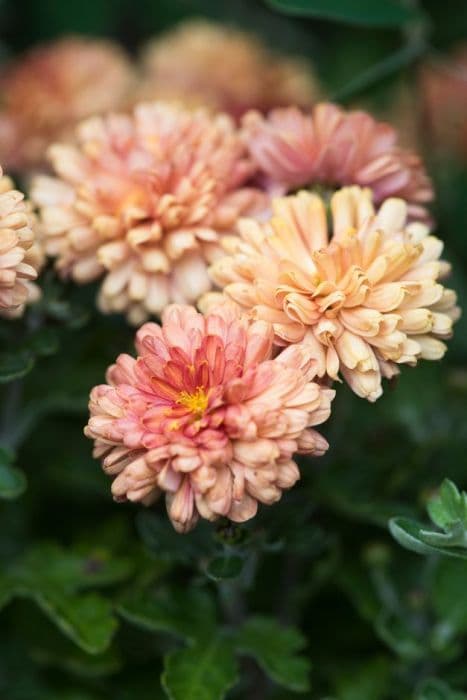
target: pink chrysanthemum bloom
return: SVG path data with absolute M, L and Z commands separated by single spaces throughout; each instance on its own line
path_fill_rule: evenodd
M 439 284 L 439 278 L 449 270 L 448 264 L 439 260 L 443 245 L 422 223 L 407 224 L 407 204 L 399 199 L 388 199 L 375 214 L 370 190 L 354 187 L 341 189 L 331 199 L 332 226 L 328 230 L 326 202 L 315 194 L 301 191 L 298 195 L 273 200 L 273 216 L 269 222 L 263 224 L 247 219 L 239 223 L 240 237 L 231 237 L 223 242 L 230 255 L 212 266 L 212 278 L 224 288 L 224 293 L 247 311 L 252 318 L 273 322 L 277 345 L 304 342 L 318 362 L 317 374 L 335 380 L 341 374 L 356 394 L 374 402 L 382 393 L 381 378 L 396 375 L 399 364 L 415 365 L 419 359 L 439 360 L 447 349 L 443 341 L 451 335 L 453 322 L 458 316 L 455 293 Z M 219 301 L 214 293 L 201 302 L 201 309 L 208 310 L 211 304 Z
M 424 133 L 428 132 L 430 148 L 434 146 L 441 151 L 446 151 L 453 157 L 467 160 L 467 43 L 457 46 L 448 59 L 428 62 L 422 65 L 420 77 L 421 101 L 424 114 Z
M 12 181 L 8 177 L 3 175 L 0 167 L 0 316 L 14 318 L 22 315 L 26 303 L 36 301 L 39 295 L 39 290 L 31 281 L 36 279 L 43 262 L 42 250 L 35 236 L 35 226 L 36 222 L 29 203 L 25 201 L 22 193 L 14 189 Z
M 367 113 L 359 111 L 347 112 L 332 103 L 323 103 L 306 113 L 294 107 L 272 110 L 267 118 L 256 112 L 249 112 L 243 119 L 244 134 L 251 154 L 265 177 L 268 186 L 274 194 L 282 195 L 301 187 L 321 185 L 335 189 L 345 185 L 357 185 L 370 188 L 376 204 L 391 196 L 401 197 L 408 203 L 410 216 L 414 219 L 428 219 L 426 206 L 433 198 L 432 186 L 420 159 L 416 154 L 399 146 L 396 132 L 389 124 L 377 121 Z
M 260 190 L 246 186 L 254 170 L 238 132 L 227 115 L 211 116 L 201 109 L 193 112 L 168 104 L 155 102 L 137 106 L 133 115 L 111 115 L 105 118 L 93 118 L 81 124 L 77 131 L 77 145 L 53 145 L 48 153 L 58 178 L 38 176 L 33 183 L 32 196 L 40 208 L 47 253 L 57 258 L 57 267 L 61 274 L 82 284 L 104 276 L 98 304 L 103 312 L 126 311 L 131 322 L 139 324 L 151 313 L 159 314 L 169 302 L 192 302 L 211 287 L 206 265 L 220 252 L 219 239 L 222 234 L 232 231 L 239 215 L 263 208 L 268 198 Z
M 271 353 L 274 333 L 271 324 L 240 319 L 233 304 L 226 304 L 204 317 L 192 307 L 172 305 L 164 311 L 162 326 L 146 323 L 137 333 L 137 359 L 122 354 L 108 371 L 107 384 L 95 387 L 91 393 L 90 406 L 91 417 L 84 433 L 95 441 L 94 456 L 102 458 L 104 471 L 114 477 L 112 491 L 115 499 L 151 503 L 164 491 L 168 513 L 175 528 L 182 533 L 191 530 L 200 516 L 209 520 L 225 516 L 236 522 L 246 521 L 255 515 L 259 503 L 272 504 L 299 479 L 299 470 L 292 458 L 295 452 L 319 456 L 327 450 L 327 441 L 313 428 L 328 418 L 334 392 L 313 382 L 314 364 L 301 347 L 288 348 L 273 360 Z
M 299 59 L 272 54 L 254 35 L 212 22 L 196 19 L 185 22 L 161 37 L 149 42 L 142 55 L 143 75 L 142 91 L 145 97 L 183 100 L 185 104 L 206 105 L 215 110 L 225 111 L 237 118 L 246 111 L 253 108 L 266 111 L 273 106 L 295 104 L 308 106 L 317 100 L 317 85 L 309 65 Z
M 67 138 L 76 123 L 86 117 L 119 107 L 125 102 L 132 87 L 133 73 L 130 62 L 122 50 L 116 45 L 106 41 L 72 37 L 35 48 L 15 62 L 6 66 L 0 77 L 0 87 L 2 94 L 2 108 L 0 112 L 0 159 L 9 168 L 17 170 L 33 168 L 45 164 L 45 152 L 50 142 Z

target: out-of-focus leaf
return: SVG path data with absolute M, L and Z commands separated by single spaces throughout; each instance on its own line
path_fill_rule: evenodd
M 390 662 L 384 657 L 374 659 L 345 672 L 340 675 L 336 684 L 337 695 L 340 700 L 379 700 L 384 697 L 390 682 L 391 670 Z
M 335 21 L 356 25 L 385 28 L 402 26 L 420 17 L 420 13 L 415 6 L 392 0 L 379 0 L 375 2 L 371 0 L 266 0 L 268 5 L 277 10 L 289 15 L 295 15 Z
M 202 637 L 212 636 L 215 624 L 215 612 L 212 598 L 207 592 L 192 587 L 186 590 L 180 591 L 173 590 L 168 593 L 146 591 L 140 592 L 126 598 L 119 604 L 118 612 L 128 621 L 147 630 L 158 632 L 168 632 L 176 635 L 188 641 L 193 641 Z
M 37 355 L 44 356 L 54 355 L 59 349 L 59 339 L 57 330 L 53 328 L 43 327 L 29 337 L 25 343 L 27 345 L 27 349 Z
M 88 321 L 91 313 L 86 309 L 79 305 L 71 303 L 68 301 L 56 299 L 52 299 L 44 302 L 44 305 L 47 315 L 54 320 L 64 323 L 70 328 L 75 329 L 81 329 Z
M 34 601 L 53 623 L 70 639 L 86 652 L 92 654 L 102 653 L 107 649 L 116 630 L 117 622 L 113 614 L 110 602 L 97 594 L 78 595 L 67 593 L 56 588 L 36 587 L 10 579 L 0 580 L 0 602 L 6 603 L 14 597 L 23 597 Z
M 242 572 L 244 561 L 242 557 L 232 554 L 225 554 L 225 555 L 214 557 L 208 564 L 206 568 L 206 573 L 208 577 L 215 581 L 219 581 L 237 578 Z
M 396 74 L 404 68 L 408 66 L 421 56 L 426 50 L 426 45 L 419 41 L 413 41 L 397 50 L 360 73 L 336 90 L 332 97 L 333 101 L 346 101 L 365 91 L 384 80 Z
M 416 661 L 423 658 L 426 654 L 426 647 L 424 641 L 417 636 L 410 628 L 406 620 L 393 614 L 384 612 L 379 617 L 376 623 L 376 629 L 378 634 L 385 643 L 402 658 L 409 661 Z
M 428 512 L 432 521 L 442 529 L 447 530 L 458 522 L 464 523 L 467 527 L 467 494 L 459 491 L 454 483 L 450 479 L 445 479 L 440 487 L 439 494 L 428 502 L 427 507 Z
M 85 651 L 91 654 L 98 654 L 104 652 L 109 646 L 117 627 L 117 622 L 112 612 L 112 607 L 109 601 L 96 594 L 74 595 L 64 595 L 57 591 L 49 591 L 41 593 L 34 593 L 28 592 L 28 597 L 32 597 L 39 606 L 62 631 L 67 636 Z
M 433 678 L 424 681 L 418 688 L 415 696 L 415 700 L 467 700 L 467 694 L 453 690 L 443 681 Z
M 304 692 L 309 689 L 309 676 L 311 665 L 309 660 L 301 654 L 307 642 L 297 628 L 281 626 L 274 618 L 254 617 L 244 623 L 238 633 L 236 644 L 239 651 L 255 658 L 265 673 L 277 683 L 293 691 Z
M 162 684 L 170 700 L 222 700 L 228 691 L 237 681 L 237 666 L 231 643 L 219 635 L 215 635 L 208 641 L 189 647 L 172 652 L 166 656 L 164 672 L 162 676 Z
M 193 559 L 197 560 L 200 556 L 208 554 L 212 549 L 212 543 L 209 537 L 209 531 L 201 524 L 193 531 L 181 537 L 174 529 L 166 517 L 160 517 L 155 513 L 144 511 L 137 515 L 137 527 L 145 546 L 159 558 L 184 563 Z
M 0 353 L 0 383 L 6 383 L 24 376 L 30 372 L 34 365 L 34 358 L 28 351 L 22 351 L 18 352 L 4 352 Z
M 0 583 L 0 596 L 5 604 L 13 597 L 19 596 L 33 600 L 54 623 L 73 641 L 85 651 L 92 654 L 101 653 L 107 649 L 117 626 L 117 622 L 110 603 L 107 599 L 94 593 L 86 594 L 77 594 L 78 589 L 92 585 L 104 585 L 117 582 L 126 577 L 131 570 L 125 560 L 107 561 L 98 558 L 96 553 L 89 557 L 66 552 L 55 546 L 45 544 L 32 549 L 6 571 Z
M 155 670 L 152 664 L 145 671 L 137 666 L 131 675 L 127 673 L 118 677 L 116 682 L 111 691 L 113 700 L 167 700 L 167 696 L 163 689 L 154 683 L 155 674 Z
M 68 651 L 63 643 L 63 637 L 61 637 L 61 645 L 51 649 L 47 644 L 43 642 L 39 645 L 33 647 L 30 652 L 32 659 L 39 665 L 43 667 L 59 668 L 78 677 L 87 678 L 100 678 L 113 674 L 121 668 L 121 659 L 113 650 L 109 649 L 100 654 L 91 655 L 74 646 Z
M 27 481 L 24 472 L 12 466 L 12 462 L 14 458 L 14 454 L 6 448 L 0 447 L 0 499 L 14 499 L 20 496 L 25 490 L 27 486 Z
M 341 567 L 338 577 L 339 584 L 348 596 L 362 618 L 368 621 L 373 622 L 377 617 L 381 610 L 381 604 L 371 583 L 371 580 L 367 572 L 361 566 L 357 566 L 353 563 L 346 563 L 346 565 Z
M 436 553 L 463 558 L 467 558 L 467 494 L 458 490 L 454 483 L 446 479 L 440 488 L 439 495 L 430 501 L 428 508 L 431 519 L 445 532 L 439 532 L 427 529 L 422 525 L 410 519 L 398 517 L 390 520 L 389 527 L 392 535 L 402 546 L 421 554 L 427 554 Z
M 28 551 L 13 567 L 10 573 L 21 585 L 27 585 L 33 587 L 51 586 L 73 592 L 89 586 L 103 586 L 120 582 L 129 576 L 132 570 L 132 560 L 112 556 L 110 552 L 98 549 L 90 549 L 86 551 L 78 552 L 61 548 L 56 545 L 46 543 L 37 546 Z
M 433 604 L 436 611 L 439 616 L 444 629 L 449 625 L 454 632 L 463 632 L 467 631 L 467 598 L 466 594 L 467 586 L 467 561 L 455 561 L 451 559 L 444 559 L 439 561 L 433 580 L 432 593 Z
M 461 549 L 460 547 L 452 546 L 446 547 L 433 545 L 428 543 L 427 538 L 430 539 L 430 535 L 438 535 L 441 533 L 432 533 L 426 530 L 425 526 L 410 519 L 404 518 L 392 518 L 389 524 L 389 528 L 392 535 L 400 545 L 414 552 L 425 555 L 434 554 L 440 554 L 460 558 L 467 559 L 467 549 Z
M 118 23 L 121 18 L 120 8 L 122 4 L 120 0 L 116 0 L 110 4 L 102 0 L 83 0 L 79 7 L 72 5 L 64 4 L 58 0 L 44 0 L 41 4 L 41 12 L 37 11 L 35 2 L 30 5 L 35 32 L 42 38 L 49 38 L 72 31 L 75 33 L 97 35 L 112 31 Z

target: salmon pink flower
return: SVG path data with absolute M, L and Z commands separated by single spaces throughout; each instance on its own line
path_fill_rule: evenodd
M 163 314 L 162 326 L 147 322 L 137 333 L 137 359 L 122 354 L 108 371 L 107 384 L 95 387 L 91 393 L 89 422 L 84 433 L 95 441 L 94 455 L 102 459 L 104 470 L 114 477 L 112 491 L 115 499 L 152 503 L 161 492 L 165 492 L 168 514 L 175 528 L 182 533 L 191 530 L 200 516 L 212 521 L 223 515 L 236 522 L 246 521 L 255 515 L 259 503 L 272 504 L 299 479 L 299 470 L 293 459 L 294 452 L 320 456 L 328 448 L 327 441 L 313 428 L 329 417 L 333 391 L 313 382 L 314 364 L 302 347 L 290 347 L 272 360 L 273 328 L 263 321 L 253 322 L 238 317 L 234 305 L 225 304 L 204 317 L 189 306 L 170 305 Z
M 422 65 L 420 76 L 420 90 L 424 121 L 423 132 L 428 134 L 430 148 L 434 147 L 442 152 L 446 152 L 452 157 L 462 160 L 467 161 L 467 43 L 457 45 L 451 54 L 445 59 L 428 61 Z
M 36 221 L 29 202 L 25 201 L 23 194 L 14 189 L 11 179 L 3 175 L 0 167 L 0 316 L 11 318 L 19 316 L 23 313 L 25 304 L 36 300 L 39 295 L 39 289 L 31 282 L 36 278 L 43 261 L 43 256 L 41 248 L 35 237 L 35 231 Z
M 195 19 L 183 23 L 163 36 L 152 41 L 145 48 L 142 59 L 143 73 L 142 93 L 147 98 L 178 99 L 189 105 L 206 105 L 213 109 L 228 112 L 236 118 L 252 107 L 265 112 L 273 106 L 295 104 L 309 106 L 315 102 L 318 90 L 310 66 L 300 59 L 272 54 L 256 37 L 245 32 L 208 21 Z
M 3 107 L 0 113 L 0 159 L 7 167 L 17 170 L 34 168 L 45 164 L 45 152 L 50 142 L 68 137 L 76 122 L 91 115 L 120 107 L 127 98 L 132 85 L 133 73 L 129 60 L 118 46 L 106 41 L 71 37 L 34 48 L 23 57 L 7 66 L 0 77 L 0 86 L 3 97 Z
M 33 183 L 32 195 L 40 210 L 47 254 L 57 257 L 57 267 L 61 275 L 82 284 L 104 276 L 98 304 L 103 312 L 126 312 L 131 322 L 138 324 L 152 313 L 159 314 L 169 302 L 192 302 L 211 287 L 206 265 L 220 252 L 219 239 L 224 233 L 233 231 L 238 216 L 265 206 L 266 195 L 258 189 L 246 186 L 255 169 L 229 116 L 223 115 L 210 116 L 203 109 L 191 112 L 162 102 L 137 105 L 133 115 L 112 115 L 88 119 L 77 128 L 77 145 L 53 145 L 48 153 L 58 177 L 38 176 Z
M 332 228 L 328 230 L 326 202 L 315 194 L 301 191 L 298 195 L 273 200 L 273 216 L 268 223 L 261 224 L 253 220 L 242 220 L 239 225 L 240 236 L 226 239 L 225 246 L 230 255 L 212 266 L 212 277 L 224 289 L 224 293 L 255 319 L 273 322 L 277 344 L 285 346 L 303 341 L 308 347 L 310 355 L 318 360 L 318 375 L 337 379 L 340 373 L 356 394 L 373 401 L 381 395 L 381 378 L 396 375 L 400 364 L 415 365 L 419 359 L 439 360 L 447 349 L 443 340 L 451 335 L 453 322 L 458 316 L 455 292 L 444 288 L 439 279 L 450 270 L 448 264 L 439 260 L 443 246 L 440 240 L 429 234 L 428 227 L 420 222 L 407 224 L 407 204 L 401 199 L 387 199 L 375 214 L 370 190 L 354 187 L 341 189 L 331 199 Z M 206 311 L 215 300 L 216 295 L 203 301 L 200 306 Z
M 323 103 L 318 105 L 310 112 L 304 112 L 294 107 L 273 110 L 266 118 L 257 112 L 249 112 L 243 119 L 245 137 L 251 154 L 267 181 L 269 188 L 276 194 L 282 195 L 299 188 L 321 185 L 334 189 L 347 185 L 358 185 L 370 188 L 377 204 L 390 197 L 400 197 L 407 201 L 410 215 L 413 219 L 428 219 L 426 206 L 433 198 L 432 186 L 419 157 L 414 153 L 399 146 L 396 132 L 389 124 L 377 121 L 367 113 L 359 111 L 346 112 L 334 104 Z

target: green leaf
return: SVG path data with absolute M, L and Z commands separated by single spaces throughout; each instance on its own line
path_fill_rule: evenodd
M 122 617 L 134 624 L 145 629 L 156 632 L 167 632 L 178 636 L 187 641 L 193 641 L 208 636 L 212 636 L 215 625 L 215 615 L 214 606 L 211 596 L 206 592 L 192 587 L 186 590 L 173 590 L 154 593 L 150 591 L 140 591 L 129 596 L 120 603 L 118 610 Z
M 383 612 L 378 618 L 376 622 L 376 630 L 380 638 L 396 653 L 403 659 L 411 662 L 423 659 L 427 652 L 424 640 L 419 638 L 408 625 L 406 619 L 388 612 Z
M 400 545 L 409 550 L 423 555 L 438 554 L 465 559 L 467 559 L 467 549 L 454 546 L 445 547 L 430 544 L 431 536 L 440 533 L 431 533 L 424 528 L 424 526 L 417 522 L 407 518 L 398 517 L 390 519 L 389 528 L 391 533 L 394 538 Z
M 10 465 L 14 458 L 14 454 L 8 449 L 0 447 L 0 499 L 4 499 L 8 500 L 17 498 L 26 490 L 27 482 L 25 474 L 20 470 Z
M 97 654 L 107 650 L 117 626 L 110 602 L 97 594 L 77 594 L 78 589 L 91 585 L 104 585 L 116 582 L 126 577 L 131 570 L 125 560 L 113 560 L 98 559 L 96 553 L 91 557 L 65 551 L 54 545 L 44 544 L 33 548 L 11 566 L 0 581 L 0 605 L 8 603 L 11 598 L 17 596 L 32 599 L 60 630 L 87 653 Z
M 47 356 L 55 354 L 59 348 L 59 341 L 56 329 L 44 327 L 42 327 L 33 335 L 27 339 L 27 349 L 40 356 Z
M 86 587 L 111 585 L 127 578 L 131 573 L 133 564 L 129 559 L 113 557 L 110 552 L 104 549 L 91 548 L 81 551 L 66 550 L 54 544 L 44 543 L 31 548 L 12 568 L 10 573 L 20 585 L 35 588 L 52 587 L 65 591 L 74 592 Z
M 437 679 L 427 679 L 418 688 L 415 696 L 415 700 L 467 700 L 467 695 L 464 693 L 452 690 L 445 682 Z
M 428 502 L 427 509 L 429 514 L 433 522 L 441 528 L 446 530 L 458 522 L 460 522 L 467 526 L 467 494 L 459 491 L 454 483 L 448 479 L 445 479 L 440 487 L 439 494 Z
M 426 51 L 427 47 L 425 43 L 421 41 L 414 41 L 403 46 L 368 68 L 346 82 L 342 87 L 337 89 L 332 95 L 332 101 L 346 101 L 367 90 L 373 86 L 392 76 L 411 64 L 417 59 Z
M 188 560 L 196 560 L 204 554 L 208 554 L 212 548 L 206 526 L 200 523 L 195 530 L 181 537 L 174 529 L 168 520 L 148 511 L 144 511 L 138 514 L 136 521 L 138 530 L 144 543 L 158 558 L 184 563 Z
M 222 700 L 228 691 L 237 681 L 237 667 L 231 644 L 225 639 L 218 635 L 207 642 L 200 643 L 193 646 L 172 652 L 166 656 L 162 678 L 162 684 L 170 700 Z
M 238 634 L 237 647 L 239 651 L 255 658 L 265 673 L 277 683 L 293 691 L 304 692 L 309 689 L 309 674 L 311 666 L 310 661 L 299 653 L 306 647 L 306 641 L 302 634 L 295 628 L 281 626 L 275 619 L 257 616 L 250 619 L 243 625 Z
M 215 581 L 227 580 L 237 578 L 242 572 L 244 562 L 243 558 L 237 555 L 225 554 L 225 555 L 216 557 L 209 562 L 206 568 L 206 573 L 208 577 Z
M 432 589 L 432 599 L 435 610 L 439 617 L 444 629 L 448 625 L 453 631 L 462 633 L 467 631 L 467 597 L 465 593 L 467 589 L 467 562 L 463 561 L 457 561 L 450 559 L 440 560 L 434 575 Z
M 31 596 L 45 613 L 61 630 L 67 636 L 85 651 L 91 654 L 98 654 L 104 652 L 109 646 L 117 627 L 117 622 L 112 613 L 112 607 L 109 601 L 96 594 L 89 594 L 77 596 L 64 595 L 57 591 L 50 591 L 42 593 L 35 593 Z
M 385 697 L 390 681 L 391 669 L 389 661 L 384 658 L 377 658 L 346 671 L 339 675 L 336 685 L 337 693 L 339 700 L 380 700 L 380 698 Z
M 34 365 L 34 358 L 28 351 L 22 351 L 24 352 L 6 353 L 0 353 L 0 383 L 6 383 L 24 376 L 29 372 L 30 372 Z
M 400 27 L 420 17 L 420 14 L 416 7 L 393 0 L 342 0 L 267 0 L 267 3 L 271 8 L 289 15 L 294 15 L 340 22 L 356 25 L 372 27 Z
M 60 644 L 53 646 L 43 639 L 40 645 L 34 645 L 30 651 L 31 657 L 39 666 L 57 668 L 77 676 L 91 679 L 104 677 L 115 673 L 121 669 L 121 659 L 111 647 L 101 654 L 89 654 L 73 644 L 68 648 L 60 634 Z

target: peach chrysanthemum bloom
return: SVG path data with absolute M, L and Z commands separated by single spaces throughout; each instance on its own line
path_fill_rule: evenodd
M 430 140 L 430 146 L 449 153 L 452 157 L 467 160 L 467 44 L 461 44 L 444 60 L 428 62 L 422 65 L 420 80 L 421 101 L 425 120 L 424 131 L 428 133 Z
M 91 115 L 118 108 L 126 101 L 133 82 L 133 70 L 128 58 L 118 46 L 108 41 L 71 37 L 34 48 L 25 55 L 4 68 L 0 77 L 1 108 L 0 113 L 0 160 L 10 169 L 18 170 L 35 168 L 44 164 L 46 149 L 51 142 L 68 137 L 77 122 Z
M 345 185 L 357 185 L 370 188 L 376 204 L 391 196 L 401 197 L 408 203 L 411 219 L 428 219 L 426 206 L 433 198 L 433 189 L 420 158 L 413 152 L 398 146 L 397 133 L 389 124 L 377 121 L 366 112 L 356 111 L 346 112 L 335 104 L 321 103 L 310 112 L 304 112 L 294 107 L 272 110 L 266 118 L 258 112 L 249 112 L 243 119 L 244 134 L 251 154 L 266 179 L 269 189 L 276 194 L 282 195 L 302 187 L 312 187 L 318 185 L 335 189 Z
M 283 490 L 292 487 L 301 475 L 293 458 L 294 453 L 322 455 L 328 447 L 327 441 L 313 428 L 328 418 L 334 392 L 313 382 L 314 364 L 302 347 L 290 347 L 271 360 L 274 333 L 271 324 L 239 318 L 234 305 L 225 304 L 205 317 L 189 306 L 171 305 L 164 311 L 162 325 L 147 323 L 137 333 L 137 359 L 122 354 L 108 371 L 107 384 L 95 387 L 91 392 L 90 405 L 91 417 L 84 433 L 95 441 L 94 457 L 102 458 L 104 471 L 114 477 L 112 492 L 115 499 L 151 503 L 164 491 L 168 514 L 175 528 L 182 533 L 191 530 L 200 516 L 212 521 L 223 515 L 236 522 L 244 522 L 255 515 L 259 503 L 271 504 L 280 499 Z
M 190 105 L 206 105 L 215 110 L 227 111 L 236 118 L 249 109 L 267 110 L 274 106 L 294 104 L 309 106 L 316 101 L 318 91 L 316 81 L 308 64 L 300 59 L 273 54 L 255 36 L 237 29 L 212 22 L 194 19 L 183 23 L 163 36 L 152 41 L 146 46 L 142 56 L 143 75 L 142 90 L 145 97 L 152 98 L 179 99 Z
M 335 380 L 341 374 L 356 394 L 374 402 L 382 393 L 381 378 L 396 375 L 399 364 L 415 365 L 420 358 L 434 360 L 442 357 L 446 349 L 443 340 L 451 335 L 453 322 L 458 316 L 455 293 L 439 284 L 439 278 L 449 270 L 447 263 L 439 260 L 443 247 L 441 241 L 429 234 L 428 227 L 421 223 L 407 224 L 407 204 L 402 200 L 393 198 L 385 201 L 375 214 L 370 190 L 353 187 L 340 190 L 331 199 L 332 226 L 329 231 L 325 201 L 317 195 L 302 191 L 297 195 L 273 200 L 273 217 L 264 225 L 248 218 L 239 223 L 240 236 L 226 239 L 225 246 L 230 255 L 216 262 L 212 268 L 212 278 L 224 288 L 224 293 L 247 311 L 252 318 L 274 323 L 277 345 L 287 345 L 303 341 L 318 362 L 317 374 Z M 214 293 L 201 302 L 201 308 L 208 310 L 211 304 L 219 301 Z
M 36 239 L 35 232 L 36 221 L 29 202 L 25 201 L 23 194 L 14 188 L 13 184 L 9 177 L 3 175 L 0 167 L 0 316 L 8 318 L 14 318 L 22 315 L 26 303 L 35 301 L 39 295 L 39 291 L 32 281 L 36 279 L 43 262 L 42 250 Z
M 58 178 L 38 176 L 33 183 L 32 198 L 40 206 L 46 252 L 57 259 L 57 268 L 64 277 L 72 277 L 77 283 L 85 283 L 104 276 L 98 304 L 103 312 L 126 311 L 130 321 L 137 324 L 146 319 L 150 313 L 159 314 L 169 302 L 192 302 L 211 287 L 206 265 L 220 252 L 219 239 L 223 233 L 232 231 L 239 215 L 266 207 L 267 197 L 260 190 L 246 186 L 254 170 L 237 130 L 228 115 L 211 116 L 201 109 L 193 112 L 161 102 L 137 105 L 133 115 L 113 115 L 88 119 L 77 128 L 77 145 L 53 145 L 48 152 Z

